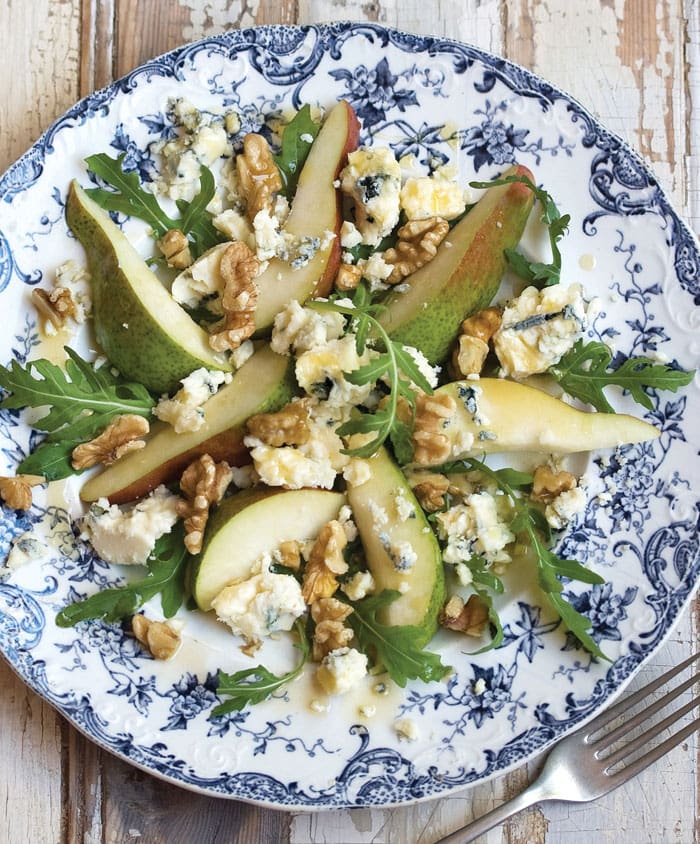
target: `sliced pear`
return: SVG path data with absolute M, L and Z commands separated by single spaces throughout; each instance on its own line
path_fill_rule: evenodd
M 385 590 L 398 590 L 401 596 L 384 610 L 380 620 L 388 625 L 410 625 L 422 629 L 421 645 L 425 644 L 433 637 L 438 625 L 438 615 L 445 598 L 444 574 L 441 554 L 436 537 L 403 474 L 384 447 L 366 461 L 370 478 L 360 485 L 348 485 L 347 495 L 364 549 L 368 568 L 372 573 L 378 592 Z M 359 443 L 354 437 L 350 439 L 350 448 Z
M 248 452 L 243 443 L 243 424 L 253 414 L 275 411 L 288 402 L 294 394 L 295 384 L 290 358 L 276 354 L 266 345 L 260 349 L 235 373 L 231 382 L 220 389 L 203 407 L 204 423 L 199 430 L 177 434 L 170 425 L 159 423 L 155 424 L 144 449 L 130 452 L 104 471 L 88 480 L 81 490 L 81 498 L 87 502 L 106 497 L 112 503 L 123 503 L 142 497 L 162 483 L 166 483 L 178 477 L 190 462 L 207 452 L 216 461 L 225 460 L 231 465 L 242 465 L 250 461 Z
M 561 400 L 531 386 L 503 379 L 483 378 L 476 381 L 458 381 L 439 388 L 436 393 L 450 395 L 457 404 L 456 413 L 442 430 L 451 443 L 450 459 L 493 453 L 532 451 L 563 454 L 613 447 L 657 438 L 660 432 L 653 426 L 635 417 L 623 414 L 587 412 L 572 407 Z
M 201 553 L 193 560 L 190 578 L 194 598 L 199 608 L 205 611 L 210 610 L 212 601 L 226 585 L 249 577 L 256 562 L 264 553 L 272 553 L 283 541 L 295 540 L 302 542 L 315 539 L 325 524 L 336 517 L 346 500 L 342 493 L 316 489 L 284 490 L 277 488 L 259 487 L 237 493 L 223 501 L 208 522 Z
M 419 348 L 433 365 L 444 361 L 464 319 L 487 306 L 495 296 L 506 268 L 505 249 L 514 248 L 519 242 L 534 201 L 533 192 L 523 183 L 517 182 L 489 189 L 469 212 L 448 234 L 433 259 L 408 277 L 409 290 L 391 293 L 385 301 L 386 309 L 378 319 L 393 340 Z M 522 175 L 533 178 L 525 166 L 515 166 L 502 175 Z
M 255 314 L 255 324 L 258 332 L 262 332 L 271 326 L 276 315 L 292 300 L 303 302 L 312 296 L 325 296 L 330 289 L 340 262 L 340 228 L 342 220 L 340 192 L 334 185 L 350 151 L 357 147 L 359 136 L 359 123 L 352 107 L 342 100 L 330 112 L 312 145 L 299 177 L 297 188 L 284 229 L 288 233 L 297 237 L 307 236 L 318 239 L 322 245 L 305 265 L 295 269 L 287 262 L 276 258 L 271 260 L 265 272 L 255 279 L 258 289 L 258 302 Z M 336 235 L 332 238 L 328 238 L 328 232 Z
M 110 217 L 74 180 L 70 185 L 66 207 L 66 218 L 69 226 L 85 249 L 91 278 L 94 324 L 97 341 L 111 363 L 127 378 L 141 383 L 154 392 L 169 392 L 177 386 L 180 380 L 196 369 L 203 367 L 216 370 L 231 370 L 226 358 L 212 352 L 207 335 L 174 300 Z

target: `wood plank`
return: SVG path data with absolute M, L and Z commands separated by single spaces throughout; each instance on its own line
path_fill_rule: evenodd
M 0 171 L 5 170 L 78 96 L 78 39 L 80 0 L 69 0 L 60 5 L 50 0 L 37 0 L 31 4 L 16 2 L 5 3 L 2 9 L 2 31 L 12 35 L 5 38 L 0 56 L 0 73 L 7 82 L 0 89 L 0 125 L 2 129 L 2 143 L 0 147 Z M 62 719 L 19 680 L 4 660 L 0 659 L 0 756 L 3 760 L 0 772 L 0 840 L 9 842 L 46 841 L 47 830 L 60 830 L 62 825 L 61 755 L 62 747 Z

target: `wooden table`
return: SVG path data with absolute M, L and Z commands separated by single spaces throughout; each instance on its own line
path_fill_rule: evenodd
M 58 116 L 78 99 L 150 58 L 181 43 L 236 27 L 264 23 L 307 23 L 335 19 L 374 20 L 416 32 L 455 37 L 523 64 L 572 94 L 645 157 L 679 210 L 696 232 L 700 228 L 700 14 L 697 0 L 370 0 L 7 0 L 1 5 L 0 170 L 4 170 Z M 95 747 L 31 692 L 0 662 L 0 841 L 12 844 L 139 842 L 144 844 L 301 842 L 428 844 L 526 786 L 538 763 L 458 795 L 402 809 L 337 811 L 323 814 L 283 813 L 194 794 L 148 776 Z M 489 842 L 579 844 L 614 841 L 623 844 L 697 841 L 697 743 L 689 741 L 632 784 L 590 806 L 552 804 L 530 810 L 482 839 Z M 642 680 L 689 653 L 697 635 L 698 608 L 696 603 Z

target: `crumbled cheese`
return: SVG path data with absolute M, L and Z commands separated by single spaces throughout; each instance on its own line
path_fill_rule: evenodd
M 289 254 L 289 243 L 284 233 L 280 230 L 280 220 L 264 207 L 254 216 L 253 225 L 257 258 L 261 261 L 267 261 L 274 257 L 278 257 L 287 261 Z
M 338 513 L 337 520 L 340 523 L 344 530 L 348 543 L 350 543 L 357 539 L 358 533 L 357 528 L 352 518 L 352 511 L 349 505 L 343 505 Z
M 577 516 L 584 512 L 587 502 L 587 498 L 583 489 L 579 486 L 569 490 L 564 491 L 545 507 L 545 517 L 549 525 L 555 529 L 562 529 Z
M 172 399 L 164 395 L 152 411 L 156 417 L 172 425 L 176 433 L 199 430 L 204 423 L 204 411 L 202 407 L 211 396 L 215 394 L 221 385 L 231 378 L 230 374 L 219 371 L 210 371 L 205 368 L 199 368 L 181 381 L 182 386 Z
M 447 220 L 452 220 L 464 212 L 466 204 L 465 191 L 457 182 L 444 179 L 429 177 L 409 177 L 401 189 L 400 194 L 400 205 L 409 220 L 422 219 L 433 217 L 440 217 Z
M 236 370 L 243 366 L 243 364 L 255 353 L 255 346 L 252 340 L 244 340 L 242 344 L 232 351 L 229 360 L 230 362 Z
M 403 345 L 403 350 L 409 353 L 420 372 L 432 388 L 436 387 L 438 383 L 438 377 L 441 370 L 441 366 L 433 366 L 419 349 L 408 345 Z M 416 388 L 415 383 L 412 387 Z
M 224 282 L 220 272 L 221 257 L 231 244 L 223 243 L 215 246 L 203 253 L 195 262 L 176 276 L 172 284 L 171 293 L 176 302 L 193 309 L 204 299 L 212 299 L 209 305 L 213 310 L 216 306 L 215 300 L 223 293 Z M 217 312 L 222 312 L 219 304 Z
M 293 300 L 275 316 L 270 346 L 273 351 L 279 354 L 301 353 L 315 349 L 341 337 L 345 326 L 345 320 L 342 314 L 334 312 L 321 312 L 302 307 L 297 300 Z
M 107 562 L 125 564 L 144 564 L 159 537 L 170 531 L 178 518 L 176 510 L 177 496 L 169 492 L 165 486 L 159 486 L 147 497 L 132 507 L 123 509 L 116 505 L 110 505 L 106 499 L 100 499 L 90 508 L 83 521 L 84 528 L 97 554 Z
M 377 357 L 379 353 L 367 346 L 362 354 L 358 354 L 355 334 L 346 334 L 345 336 L 332 340 L 301 353 L 297 358 L 295 368 L 296 379 L 299 385 L 307 394 L 323 400 L 328 406 L 337 407 L 362 404 L 372 390 L 373 383 L 358 385 L 347 380 L 345 375 L 358 369 Z
M 247 244 L 251 249 L 255 249 L 255 237 L 247 217 L 237 209 L 230 208 L 223 211 L 219 214 L 213 217 L 212 222 L 215 228 L 223 234 L 231 241 L 241 241 Z
M 387 287 L 384 283 L 394 270 L 394 266 L 386 262 L 381 253 L 375 252 L 366 259 L 360 259 L 356 262 L 357 266 L 361 268 L 362 276 L 369 284 L 372 292 L 383 289 Z
M 351 458 L 348 464 L 343 471 L 343 477 L 347 484 L 352 487 L 357 487 L 362 485 L 368 481 L 371 477 L 371 469 L 368 461 L 360 458 Z
M 155 183 L 155 190 L 173 200 L 182 199 L 191 201 L 200 190 L 200 170 L 202 165 L 210 167 L 222 157 L 232 155 L 232 148 L 228 138 L 224 116 L 198 111 L 191 103 L 181 98 L 168 102 L 168 113 L 174 124 L 185 129 L 183 133 L 174 138 L 156 142 L 151 146 L 152 151 L 161 155 L 160 179 Z
M 501 325 L 493 337 L 494 348 L 500 363 L 503 375 L 520 378 L 545 371 L 560 360 L 563 355 L 571 349 L 588 324 L 586 306 L 580 285 L 565 286 L 560 284 L 547 287 L 541 291 L 534 287 L 528 287 L 505 308 Z
M 333 486 L 337 474 L 345 469 L 350 458 L 341 452 L 344 447 L 342 440 L 334 431 L 340 420 L 332 415 L 329 409 L 316 404 L 310 410 L 307 424 L 311 432 L 308 441 L 297 446 L 274 447 L 266 445 L 254 437 L 246 436 L 243 443 L 251 449 L 251 456 L 262 482 L 270 486 L 282 486 L 289 489 L 298 489 L 304 487 L 317 487 L 329 489 Z
M 420 737 L 420 731 L 415 721 L 409 718 L 404 718 L 396 721 L 393 726 L 399 740 L 411 742 L 417 741 Z
M 0 567 L 0 575 L 6 574 L 10 571 L 17 570 L 31 561 L 40 557 L 48 550 L 48 546 L 27 532 L 15 537 L 12 542 L 10 551 L 4 563 L 4 568 Z
M 330 695 L 344 694 L 353 688 L 367 673 L 367 657 L 355 649 L 347 647 L 333 650 L 325 656 L 317 671 L 316 676 L 320 684 L 326 693 Z
M 246 489 L 255 486 L 259 481 L 259 477 L 253 465 L 249 464 L 244 466 L 239 467 L 231 466 L 232 477 L 232 481 L 235 486 L 240 489 Z
M 372 574 L 368 571 L 359 571 L 340 587 L 351 601 L 359 601 L 375 591 L 376 585 Z
M 479 678 L 473 685 L 472 690 L 474 695 L 479 696 L 485 692 L 487 687 L 484 678 Z
M 391 538 L 387 532 L 383 531 L 377 535 L 383 548 L 389 557 L 395 569 L 400 572 L 407 572 L 414 566 L 419 556 L 408 541 L 393 542 Z M 400 586 L 400 591 L 403 591 Z
M 416 518 L 416 509 L 414 503 L 405 497 L 405 492 L 401 487 L 393 492 L 393 494 L 397 517 L 400 522 L 404 522 L 410 519 Z
M 341 240 L 341 246 L 345 249 L 350 249 L 358 245 L 362 242 L 362 234 L 351 221 L 344 221 L 341 226 L 340 234 Z
M 257 642 L 277 631 L 287 631 L 291 629 L 295 620 L 307 610 L 299 583 L 293 576 L 270 572 L 271 557 L 265 553 L 258 561 L 251 576 L 246 579 L 229 584 L 211 601 L 219 620 L 227 624 L 235 634 L 243 637 L 249 642 Z
M 54 286 L 67 288 L 71 292 L 76 308 L 74 319 L 76 323 L 82 324 L 92 311 L 91 284 L 90 286 L 91 277 L 88 271 L 73 260 L 68 260 L 59 265 L 55 270 Z
M 362 147 L 348 154 L 348 163 L 341 174 L 341 185 L 343 192 L 353 197 L 358 208 L 356 224 L 362 235 L 364 243 L 375 245 L 385 236 L 389 234 L 398 222 L 400 210 L 399 201 L 401 178 L 401 169 L 391 149 L 378 146 L 373 148 Z
M 500 518 L 496 498 L 487 491 L 470 494 L 464 501 L 437 515 L 438 532 L 441 539 L 447 542 L 443 551 L 444 562 L 457 565 L 475 554 L 483 556 L 489 564 L 509 561 L 510 557 L 504 549 L 516 540 L 507 523 Z
M 360 716 L 367 718 L 375 717 L 374 716 L 376 713 L 376 706 L 371 704 L 366 704 L 359 707 L 359 712 Z

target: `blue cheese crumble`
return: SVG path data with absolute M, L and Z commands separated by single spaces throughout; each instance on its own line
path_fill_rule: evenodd
M 588 324 L 586 303 L 583 298 L 581 286 L 576 284 L 571 286 L 555 285 L 539 290 L 534 287 L 528 287 L 505 307 L 501 325 L 493 336 L 494 348 L 501 366 L 502 374 L 507 377 L 523 378 L 533 374 L 542 373 L 561 359 L 582 335 Z
M 448 564 L 456 565 L 469 560 L 472 556 L 479 555 L 489 564 L 510 562 L 510 556 L 505 548 L 516 540 L 506 521 L 501 518 L 496 497 L 486 490 L 469 494 L 464 501 L 451 507 L 444 512 L 437 514 L 438 536 L 444 542 L 443 559 Z
M 398 222 L 400 209 L 401 168 L 390 148 L 377 146 L 372 148 L 362 147 L 355 151 L 349 153 L 347 165 L 341 173 L 341 187 L 343 192 L 354 199 L 356 216 L 355 224 L 360 232 L 364 243 L 374 245 L 391 232 Z
M 276 631 L 289 631 L 297 618 L 304 614 L 306 607 L 298 580 L 290 575 L 273 573 L 270 569 L 271 557 L 266 553 L 257 562 L 250 577 L 227 585 L 211 602 L 218 619 L 228 625 L 234 634 L 242 637 L 250 644 L 256 644 Z
M 203 406 L 210 397 L 214 395 L 222 384 L 231 380 L 231 374 L 220 371 L 210 371 L 205 368 L 199 368 L 181 381 L 182 386 L 171 399 L 166 395 L 161 398 L 153 411 L 156 417 L 172 425 L 176 433 L 199 430 L 204 423 L 204 413 Z

